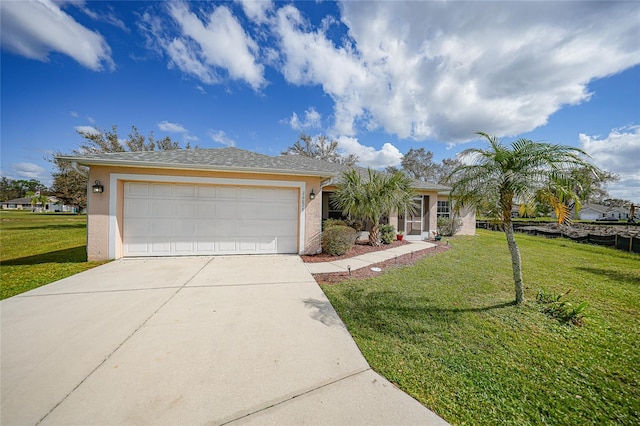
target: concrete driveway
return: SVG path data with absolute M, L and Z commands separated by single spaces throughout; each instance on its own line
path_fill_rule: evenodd
M 298 256 L 231 256 L 227 257 L 201 257 L 128 259 L 116 261 L 1 302 L 1 425 L 65 424 L 86 425 L 155 424 L 447 424 L 369 368 L 350 335 Z

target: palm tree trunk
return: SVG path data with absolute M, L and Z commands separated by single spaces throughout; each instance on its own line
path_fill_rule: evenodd
M 521 262 L 521 256 L 515 240 L 513 226 L 512 222 L 504 223 L 504 228 L 511 256 L 516 296 L 516 304 L 522 304 L 524 301 L 524 286 L 522 277 Z
M 374 222 L 374 223 L 369 234 L 369 241 L 370 245 L 375 246 L 380 246 L 380 239 L 379 226 L 377 222 Z

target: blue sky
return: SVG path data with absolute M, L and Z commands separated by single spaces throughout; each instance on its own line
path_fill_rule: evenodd
M 167 137 L 204 148 L 233 146 L 275 156 L 295 142 L 301 131 L 311 135 L 325 134 L 339 141 L 341 151 L 359 155 L 363 166 L 382 167 L 398 164 L 409 149 L 423 147 L 434 152 L 436 160 L 452 157 L 465 148 L 484 145 L 473 134 L 477 130 L 497 135 L 507 142 L 520 137 L 575 146 L 586 150 L 598 165 L 621 176 L 620 182 L 608 186 L 612 197 L 640 200 L 640 2 L 362 2 L 128 2 L 56 1 L 1 1 L 1 174 L 16 179 L 36 178 L 50 185 L 51 165 L 45 158 L 55 151 L 69 153 L 83 142 L 76 130 L 109 129 L 116 124 L 123 139 L 134 124 L 145 135 L 153 131 L 156 138 Z

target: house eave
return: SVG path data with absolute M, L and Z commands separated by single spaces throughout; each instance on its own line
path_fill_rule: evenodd
M 229 166 L 200 164 L 198 165 L 191 164 L 169 163 L 142 161 L 132 161 L 95 159 L 80 157 L 60 156 L 55 159 L 72 162 L 82 165 L 87 166 L 133 167 L 137 168 L 154 169 L 184 170 L 199 171 L 235 172 L 255 174 L 263 174 L 286 175 L 305 177 L 318 177 L 324 179 L 329 179 L 338 175 L 338 173 L 332 174 L 328 172 L 303 171 L 288 169 L 245 167 Z

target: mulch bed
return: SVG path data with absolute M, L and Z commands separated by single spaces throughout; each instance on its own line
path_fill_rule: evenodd
M 369 245 L 367 241 L 357 241 L 348 252 L 340 256 L 336 256 L 325 253 L 321 253 L 313 255 L 305 255 L 301 256 L 305 263 L 314 263 L 334 261 L 354 257 L 368 253 L 383 250 L 390 249 L 411 243 L 404 240 L 401 241 L 395 240 L 390 245 L 373 246 Z
M 434 247 L 417 251 L 368 266 L 360 269 L 352 270 L 350 276 L 348 272 L 341 272 L 317 274 L 313 275 L 318 284 L 337 284 L 352 278 L 359 279 L 373 277 L 378 275 L 382 272 L 376 272 L 371 270 L 372 267 L 380 268 L 383 272 L 389 269 L 411 265 L 424 258 L 430 256 L 446 251 L 451 247 L 444 243 L 440 242 Z M 308 256 L 301 256 L 304 262 L 311 263 L 331 261 L 353 257 L 366 253 L 397 247 L 401 245 L 411 244 L 405 241 L 394 241 L 392 244 L 375 247 L 358 243 L 346 254 L 342 256 L 333 256 L 325 254 L 321 254 Z

